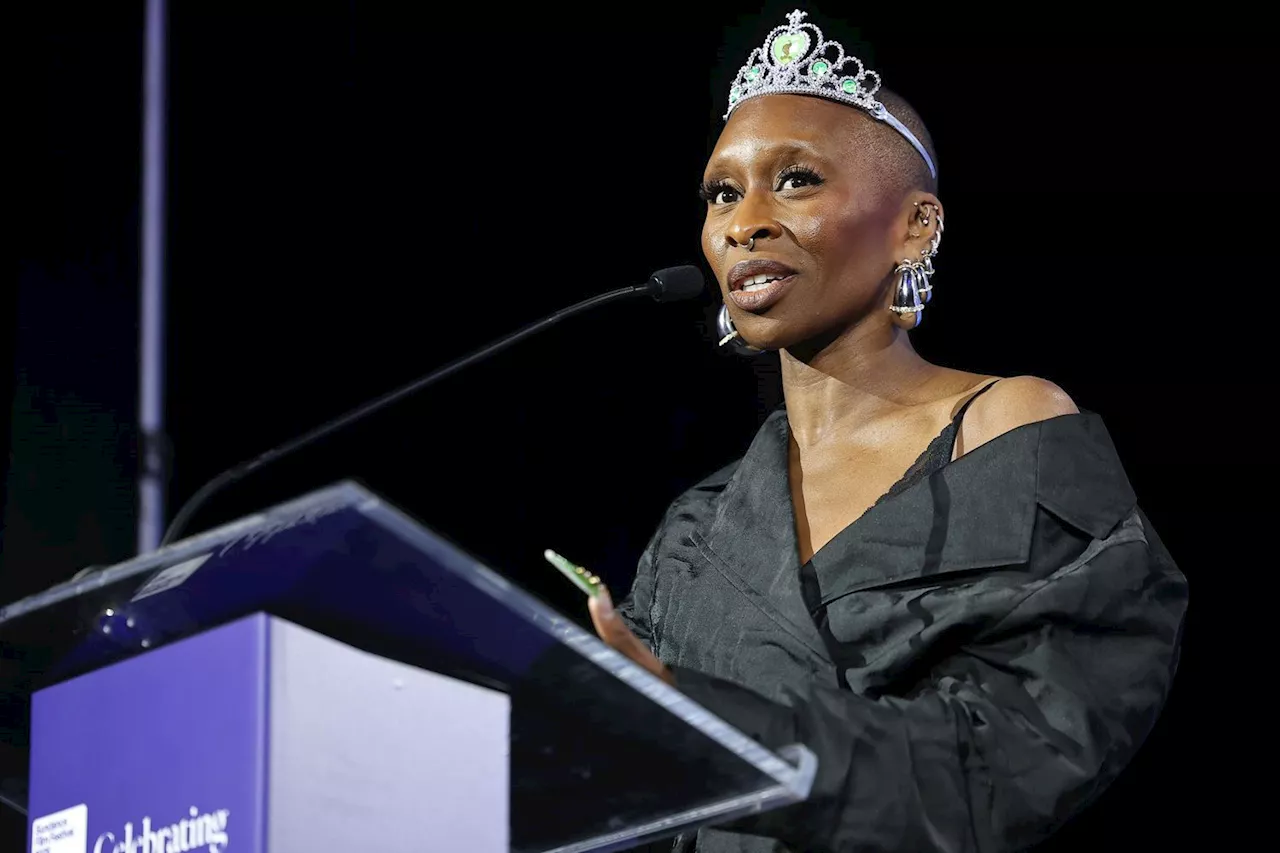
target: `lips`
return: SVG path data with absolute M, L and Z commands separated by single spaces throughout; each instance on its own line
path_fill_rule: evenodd
M 728 283 L 730 299 L 743 310 L 758 312 L 765 310 L 779 300 L 797 276 L 797 272 L 789 266 L 777 261 L 762 258 L 740 262 L 731 268 Z

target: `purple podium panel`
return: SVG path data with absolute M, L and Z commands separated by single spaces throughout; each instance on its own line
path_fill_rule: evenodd
M 456 850 L 503 853 L 509 850 L 509 698 L 503 693 L 371 654 L 279 618 L 256 614 L 39 691 L 33 697 L 30 848 L 33 853 L 181 853 L 287 853 L 328 849 L 375 849 L 389 853 Z
M 29 802 L 31 850 L 52 853 L 164 853 L 190 851 L 264 853 L 264 826 L 267 640 L 267 617 L 254 616 L 40 691 L 32 697 L 32 771 Z

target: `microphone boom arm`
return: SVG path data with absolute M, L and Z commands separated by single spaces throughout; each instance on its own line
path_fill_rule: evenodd
M 245 477 L 267 464 L 301 449 L 410 395 L 464 368 L 496 354 L 516 343 L 579 313 L 609 302 L 641 295 L 657 295 L 652 284 L 621 288 L 588 298 L 525 327 L 360 406 L 256 457 L 226 470 L 205 484 L 190 497 L 176 514 L 159 543 L 161 548 L 169 543 L 183 530 L 194 514 L 212 495 L 228 485 Z

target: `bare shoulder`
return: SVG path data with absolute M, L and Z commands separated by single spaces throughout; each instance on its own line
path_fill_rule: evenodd
M 1079 409 L 1069 395 L 1053 382 L 1034 376 L 1017 376 L 998 380 L 970 406 L 962 421 L 956 447 L 956 456 L 969 451 L 1015 428 L 1059 416 L 1078 413 Z

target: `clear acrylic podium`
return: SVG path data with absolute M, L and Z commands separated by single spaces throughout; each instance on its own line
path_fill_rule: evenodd
M 163 849 L 270 852 L 317 849 L 582 851 L 619 849 L 805 799 L 816 767 L 813 755 L 800 744 L 772 753 L 599 642 L 587 632 L 357 484 L 348 481 L 0 608 L 5 726 L 26 726 L 25 703 L 30 696 L 29 850 L 152 853 Z

